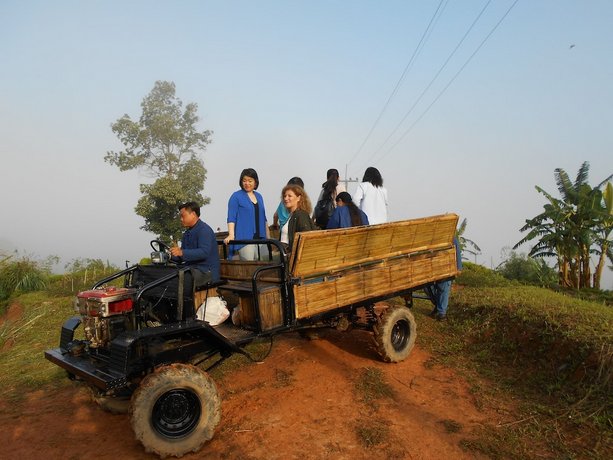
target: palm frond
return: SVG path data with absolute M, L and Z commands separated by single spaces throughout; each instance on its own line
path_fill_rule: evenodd
M 575 201 L 571 198 L 573 197 L 574 187 L 566 171 L 561 168 L 556 168 L 554 172 L 554 176 L 556 184 L 560 194 L 565 202 L 570 202 Z
M 582 185 L 587 183 L 588 176 L 589 174 L 589 163 L 588 161 L 584 161 L 584 162 L 579 169 L 579 170 L 577 174 L 574 186 L 575 190 L 576 190 Z

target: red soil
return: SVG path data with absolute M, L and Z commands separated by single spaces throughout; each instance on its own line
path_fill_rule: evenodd
M 378 360 L 368 333 L 359 331 L 347 333 L 327 331 L 320 340 L 308 341 L 292 333 L 276 338 L 273 350 L 264 363 L 248 365 L 216 381 L 222 401 L 222 418 L 214 438 L 197 453 L 186 455 L 184 459 L 393 459 L 479 459 L 478 453 L 462 450 L 460 441 L 474 438 L 473 430 L 484 425 L 497 425 L 505 412 L 478 405 L 468 383 L 454 371 L 438 365 L 430 366 L 428 354 L 417 346 L 406 361 L 398 364 L 384 364 Z M 0 402 L 0 440 L 3 458 L 54 459 L 153 459 L 134 438 L 128 416 L 107 414 L 90 400 L 86 388 L 76 385 L 54 389 L 46 389 L 26 394 L 24 400 L 16 403 Z M 383 397 L 370 404 L 363 401 L 354 385 L 366 367 L 380 369 L 384 379 L 394 390 L 394 397 Z M 359 427 L 384 427 L 381 443 L 371 447 L 364 446 Z

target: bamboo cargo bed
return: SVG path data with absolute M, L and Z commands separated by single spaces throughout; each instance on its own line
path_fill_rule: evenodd
M 343 307 L 367 302 L 371 299 L 384 298 L 405 293 L 433 282 L 457 276 L 456 252 L 452 242 L 459 217 L 455 213 L 438 216 L 344 229 L 324 230 L 297 233 L 287 267 L 288 288 L 293 294 L 293 302 L 288 305 L 296 320 L 304 319 Z M 265 331 L 284 326 L 282 290 L 283 283 L 277 269 L 266 270 L 257 277 L 255 293 L 253 287 L 253 277 L 256 270 L 273 265 L 273 261 L 253 261 L 221 260 L 221 277 L 228 282 L 218 288 L 226 294 L 233 294 L 243 310 L 243 327 Z M 258 327 L 254 305 L 254 295 L 258 299 L 260 322 Z

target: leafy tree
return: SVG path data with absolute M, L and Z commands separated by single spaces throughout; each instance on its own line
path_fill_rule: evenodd
M 198 131 L 197 103 L 190 103 L 183 107 L 183 102 L 175 96 L 175 83 L 157 80 L 152 90 L 143 100 L 141 104 L 142 112 L 139 121 L 133 121 L 127 113 L 110 126 L 124 146 L 124 150 L 118 152 L 110 151 L 105 155 L 105 161 L 123 171 L 137 169 L 156 179 L 152 183 L 140 185 L 141 196 L 135 208 L 136 213 L 146 220 L 141 229 L 157 234 L 162 240 L 177 239 L 181 236 L 181 226 L 178 220 L 177 205 L 189 201 L 197 201 L 201 206 L 209 203 L 210 199 L 202 195 L 206 173 L 203 161 L 199 156 L 210 142 L 211 131 Z
M 574 254 L 574 246 L 566 227 L 566 220 L 570 211 L 564 202 L 552 196 L 536 185 L 536 190 L 543 194 L 550 202 L 544 205 L 544 211 L 531 219 L 527 219 L 525 225 L 519 230 L 524 231 L 529 230 L 528 234 L 512 248 L 516 249 L 521 245 L 538 237 L 538 240 L 529 253 L 529 257 L 556 257 L 559 274 L 559 284 L 564 287 L 572 287 L 571 279 L 577 278 L 571 272 L 575 273 Z
M 573 183 L 566 172 L 559 167 L 553 172 L 561 197 L 557 199 L 536 185 L 536 190 L 547 198 L 549 202 L 544 207 L 544 212 L 527 221 L 521 230 L 529 233 L 515 245 L 514 249 L 531 240 L 538 239 L 537 243 L 531 249 L 529 257 L 542 257 L 553 256 L 557 258 L 560 285 L 564 287 L 583 288 L 590 287 L 592 280 L 595 287 L 599 287 L 605 257 L 610 257 L 610 242 L 609 238 L 612 228 L 609 193 L 611 175 L 594 188 L 588 184 L 589 162 L 584 162 L 578 171 L 576 179 Z M 600 254 L 601 258 L 592 279 L 591 270 L 591 256 L 595 254 Z M 604 194 L 601 189 L 607 187 Z
M 464 218 L 456 230 L 456 235 L 460 244 L 461 254 L 468 253 L 475 256 L 480 254 L 481 250 L 479 246 L 473 241 L 465 237 L 464 235 L 467 225 L 467 220 L 468 219 Z
M 596 227 L 596 241 L 598 245 L 597 253 L 599 258 L 594 274 L 593 286 L 600 290 L 600 281 L 607 257 L 609 261 L 613 262 L 613 251 L 611 245 L 611 234 L 613 231 L 613 184 L 609 181 L 602 194 L 603 196 L 602 205 L 599 209 L 600 219 Z M 608 268 L 613 270 L 613 266 Z

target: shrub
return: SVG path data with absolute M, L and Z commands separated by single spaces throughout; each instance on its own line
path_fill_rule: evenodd
M 47 285 L 48 273 L 46 269 L 42 267 L 40 262 L 35 261 L 27 257 L 16 260 L 9 258 L 4 259 L 0 265 L 0 301 L 6 301 L 15 291 L 28 292 L 44 289 Z
M 512 280 L 516 280 L 522 283 L 546 287 L 557 286 L 558 278 L 557 272 L 553 268 L 549 267 L 542 258 L 536 259 L 529 257 L 524 254 L 519 254 L 515 251 L 511 251 L 509 258 L 502 263 L 495 271 L 499 273 L 506 278 Z
M 462 272 L 456 279 L 457 283 L 462 285 L 474 287 L 504 287 L 513 285 L 513 283 L 494 271 L 483 266 L 468 262 L 464 262 Z

